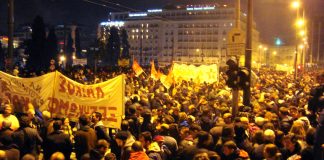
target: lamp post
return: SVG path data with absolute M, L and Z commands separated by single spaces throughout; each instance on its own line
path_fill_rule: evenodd
M 302 66 L 301 70 L 302 68 L 302 72 L 304 68 L 303 63 L 304 65 L 304 57 L 303 59 L 305 52 L 304 54 L 304 50 L 305 46 L 302 44 L 298 46 L 300 47 L 299 48 L 301 52 L 300 65 Z
M 97 69 L 99 58 L 99 48 L 97 47 L 90 47 L 89 50 L 90 50 L 92 55 L 93 55 L 94 61 L 93 60 L 94 64 L 93 63 L 94 67 L 93 65 L 94 68 L 94 73 L 97 73 Z
M 263 47 L 264 46 L 260 45 L 258 47 L 259 59 L 258 63 L 259 61 L 259 66 L 258 71 L 260 71 L 261 65 L 262 67 L 261 58 L 261 50 Z
M 13 53 L 13 48 L 14 48 L 13 44 L 13 40 L 14 24 L 14 0 L 8 0 L 8 31 L 8 57 L 7 61 L 8 63 L 6 67 L 8 69 L 12 69 Z
M 64 69 L 65 68 L 65 64 L 66 58 L 64 55 L 61 55 L 59 59 L 60 59 L 61 68 Z
M 202 57 L 201 61 L 203 64 L 204 60 L 204 56 L 205 56 L 203 52 L 201 54 L 201 59 Z
M 295 72 L 294 73 L 294 79 L 297 79 L 297 72 L 298 72 L 297 68 L 298 52 L 298 23 L 302 24 L 303 23 L 299 23 L 302 21 L 298 22 L 297 20 L 297 26 L 295 38 L 296 42 L 295 52 L 294 67 Z M 296 9 L 296 17 L 298 21 L 299 19 L 299 9 L 301 6 L 301 4 L 299 0 L 296 0 L 292 2 L 291 7 L 294 9 Z
M 264 47 L 263 50 L 264 53 L 263 54 L 264 62 L 267 66 L 268 65 L 267 56 L 267 52 L 268 48 Z
M 194 58 L 198 61 L 200 51 L 201 50 L 197 48 L 196 51 L 196 56 L 195 57 L 197 58 Z
M 273 56 L 273 60 L 272 65 L 275 66 L 275 62 L 277 53 L 277 51 L 274 51 L 272 52 Z

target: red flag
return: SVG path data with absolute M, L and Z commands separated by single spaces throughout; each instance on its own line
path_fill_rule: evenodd
M 138 64 L 137 60 L 134 60 L 132 67 L 132 68 L 136 74 L 137 77 L 144 72 L 140 65 Z

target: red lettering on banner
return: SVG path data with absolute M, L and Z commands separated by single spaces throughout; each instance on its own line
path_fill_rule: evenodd
M 67 85 L 68 91 L 68 93 L 71 95 L 73 95 L 75 91 L 75 89 L 74 84 L 73 84 L 70 82 L 69 81 Z
M 90 114 L 90 107 L 88 106 L 84 106 L 84 114 Z
M 64 92 L 62 93 L 68 92 L 69 95 L 74 95 L 74 96 L 90 98 L 94 98 L 98 99 L 103 98 L 105 97 L 105 93 L 103 91 L 101 87 L 91 88 L 83 88 L 83 87 L 76 84 L 75 84 L 71 81 L 66 80 L 63 76 L 60 76 L 59 88 L 59 92 Z
M 25 106 L 25 111 L 27 111 L 28 107 L 29 106 L 27 106 L 30 101 L 28 97 L 21 97 L 21 102 L 23 102 L 23 106 Z
M 59 87 L 59 92 L 61 92 L 65 93 L 66 91 L 65 85 L 66 81 L 66 79 L 62 76 L 58 77 L 61 79 L 61 83 L 59 85 L 60 89 Z
M 49 112 L 54 113 L 58 112 L 59 110 L 59 106 L 58 108 L 59 104 L 59 100 L 55 98 L 48 98 L 49 102 L 50 100 L 49 105 Z
M 117 119 L 113 117 L 110 117 L 105 120 L 112 122 L 117 122 Z
M 81 90 L 80 86 L 76 86 L 76 94 L 74 95 L 82 97 L 80 96 L 82 96 L 81 91 Z
M 115 107 L 108 107 L 108 110 L 117 110 L 117 108 Z
M 80 115 L 84 114 L 84 110 L 86 109 L 84 109 L 85 107 L 86 106 L 79 105 L 79 111 Z
M 62 108 L 65 114 L 66 115 L 69 109 L 69 101 L 64 102 L 63 100 L 60 100 L 59 107 L 59 113 L 61 113 Z
M 97 94 L 97 99 L 102 98 L 104 98 L 104 93 L 100 87 L 98 87 L 96 88 Z
M 91 112 L 92 113 L 97 111 L 97 106 L 90 106 Z
M 27 111 L 28 108 L 27 105 L 30 101 L 29 97 L 26 97 L 18 95 L 11 95 L 13 94 L 6 92 L 8 93 L 4 93 L 6 97 L 7 96 L 10 99 L 11 103 L 16 107 L 23 107 L 21 108 L 16 108 L 18 112 L 19 111 Z
M 83 97 L 87 97 L 86 92 L 85 94 L 85 90 L 86 89 L 82 88 L 83 93 Z
M 14 104 L 15 104 L 19 103 L 19 99 L 17 95 L 13 95 L 11 98 L 11 102 Z
M 116 111 L 117 111 L 117 107 L 109 106 L 92 106 L 78 105 L 77 103 L 73 103 L 69 101 L 65 101 L 62 99 L 52 98 L 48 98 L 48 99 L 50 102 L 49 107 L 49 111 L 53 113 L 59 114 L 63 114 L 70 118 L 76 118 L 83 114 L 87 114 L 92 113 L 96 111 L 102 113 L 102 119 L 103 121 L 107 121 L 115 123 L 119 120 L 118 119 L 116 116 L 118 115 Z
M 99 111 L 102 115 L 102 120 L 106 120 L 107 118 L 107 107 L 103 106 L 101 106 L 100 108 L 99 106 Z
M 93 98 L 95 98 L 94 92 L 92 88 L 88 88 L 90 89 L 87 89 L 87 94 L 90 99 L 92 95 Z
M 79 112 L 77 112 L 78 106 L 77 108 L 77 104 L 73 103 L 72 103 L 70 107 L 70 111 L 69 112 L 68 117 L 79 117 Z
M 108 115 L 110 115 L 107 119 L 107 121 L 116 122 L 117 122 L 117 119 L 115 114 L 114 113 L 116 112 L 111 113 L 112 112 L 108 112 L 111 114 Z M 108 111 L 116 111 L 117 109 L 117 107 L 107 107 L 108 109 Z

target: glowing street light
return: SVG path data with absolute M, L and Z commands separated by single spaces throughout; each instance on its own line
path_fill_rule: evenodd
M 304 26 L 305 24 L 305 20 L 303 19 L 298 19 L 296 23 L 296 26 L 299 27 L 299 28 Z
M 299 48 L 302 49 L 305 47 L 302 43 L 300 46 L 299 44 Z
M 273 55 L 277 55 L 277 52 L 275 51 L 273 51 Z
M 307 34 L 306 33 L 305 30 L 301 30 L 299 33 L 300 36 L 303 37 Z
M 63 55 L 60 56 L 60 61 L 63 62 L 66 60 L 66 57 Z
M 300 8 L 301 4 L 300 5 L 300 1 L 294 1 L 293 3 L 292 1 L 291 7 L 295 9 L 296 9 Z

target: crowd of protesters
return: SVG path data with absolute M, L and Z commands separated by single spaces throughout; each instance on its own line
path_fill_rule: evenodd
M 225 84 L 225 75 L 221 72 L 217 83 L 209 84 L 205 83 L 197 84 L 192 81 L 183 81 L 174 83 L 171 88 L 166 89 L 161 82 L 150 78 L 148 72 L 138 77 L 130 70 L 107 71 L 101 70 L 95 74 L 91 69 L 86 69 L 82 67 L 64 74 L 77 81 L 86 84 L 92 84 L 104 81 L 123 73 L 126 73 L 125 106 L 126 113 L 121 123 L 121 129 L 106 128 L 101 120 L 102 116 L 100 112 L 95 112 L 90 115 L 82 115 L 77 119 L 70 119 L 61 115 L 53 115 L 49 112 L 36 110 L 38 104 L 29 104 L 26 113 L 15 113 L 15 108 L 6 97 L 1 97 L 0 132 L 0 159 L 16 160 L 21 159 L 25 160 L 42 159 L 60 160 L 74 158 L 81 160 L 99 160 L 104 159 L 111 160 L 115 159 L 126 160 L 235 160 L 241 159 L 265 160 L 313 160 L 323 160 L 324 140 L 324 129 L 323 92 L 324 74 L 317 72 L 306 73 L 296 79 L 290 74 L 265 69 L 260 71 L 251 90 L 251 106 L 245 106 L 240 103 L 237 115 L 232 115 L 231 109 L 232 103 L 231 90 Z M 35 74 L 28 75 L 24 74 L 25 77 L 37 76 Z

